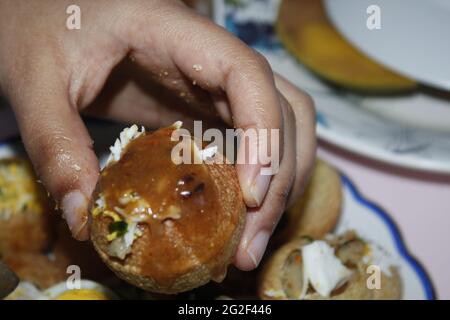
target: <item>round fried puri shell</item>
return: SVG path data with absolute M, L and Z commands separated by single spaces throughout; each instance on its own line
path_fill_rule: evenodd
M 228 265 L 232 263 L 244 225 L 246 209 L 242 196 L 235 169 L 232 165 L 222 164 L 203 164 L 207 170 L 218 191 L 218 213 L 229 222 L 217 226 L 216 231 L 224 233 L 224 240 L 221 250 L 208 261 L 201 261 L 196 266 L 182 263 L 178 266 L 169 266 L 177 270 L 177 274 L 170 284 L 164 283 L 148 274 L 143 274 L 143 265 L 157 263 L 155 260 L 148 260 L 148 255 L 144 254 L 147 248 L 153 244 L 149 241 L 148 230 L 143 223 L 143 235 L 135 240 L 132 246 L 132 252 L 123 260 L 108 256 L 107 251 L 109 243 L 106 238 L 110 221 L 107 217 L 94 218 L 92 223 L 91 238 L 95 248 L 102 259 L 120 278 L 147 291 L 168 294 L 173 294 L 193 289 L 205 284 L 211 280 L 222 281 L 225 276 Z M 204 250 L 209 250 L 208 235 L 205 235 Z M 199 225 L 204 221 L 198 221 Z M 222 271 L 217 273 L 217 269 Z
M 336 169 L 321 160 L 317 160 L 311 178 L 303 195 L 287 210 L 286 215 L 287 222 L 285 229 L 281 230 L 279 237 L 283 243 L 288 242 L 300 236 L 309 236 L 313 238 L 320 238 L 333 230 L 340 216 L 343 197 L 340 176 Z
M 287 243 L 279 248 L 268 260 L 264 266 L 259 276 L 258 293 L 259 297 L 264 300 L 279 300 L 298 299 L 301 291 L 303 278 L 302 262 L 301 259 L 294 262 L 288 258 L 295 254 L 301 256 L 301 248 L 310 242 L 305 238 L 300 238 Z M 312 300 L 321 300 L 325 299 L 338 300 L 393 300 L 401 298 L 401 282 L 400 277 L 396 268 L 390 268 L 391 276 L 381 273 L 381 288 L 369 290 L 367 286 L 367 279 L 370 275 L 362 267 L 355 270 L 349 281 L 335 292 L 330 298 L 325 298 L 316 293 L 308 295 L 307 299 Z
M 13 215 L 7 219 L 0 219 L 0 253 L 9 252 L 25 251 L 38 252 L 44 250 L 48 247 L 53 235 L 51 224 L 51 215 L 48 211 L 41 214 L 37 214 L 33 212 L 21 212 L 23 213 Z

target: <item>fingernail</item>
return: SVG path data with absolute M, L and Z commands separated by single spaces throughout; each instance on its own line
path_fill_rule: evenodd
M 260 230 L 252 240 L 247 249 L 247 252 L 253 263 L 255 268 L 258 266 L 262 258 L 266 248 L 270 237 L 270 233 L 264 230 L 261 231 Z
M 76 190 L 69 193 L 64 196 L 62 200 L 61 205 L 63 212 L 63 217 L 66 221 L 73 236 L 78 239 L 80 236 L 80 234 L 86 225 L 88 218 L 87 211 L 88 203 L 86 198 L 80 191 Z
M 254 206 L 260 206 L 262 203 L 268 190 L 271 178 L 271 176 L 269 175 L 262 175 L 258 173 L 255 178 L 252 184 L 251 191 L 251 193 L 254 199 L 256 205 Z

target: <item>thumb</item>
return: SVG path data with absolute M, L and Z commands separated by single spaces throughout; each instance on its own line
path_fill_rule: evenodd
M 32 82 L 26 89 L 19 89 L 20 95 L 13 93 L 10 98 L 19 126 L 23 142 L 39 177 L 61 210 L 74 237 L 79 240 L 87 240 L 89 235 L 87 226 L 88 216 L 88 204 L 98 178 L 98 161 L 93 151 L 92 142 L 76 107 L 70 103 L 64 86 L 60 82 L 39 78 Z

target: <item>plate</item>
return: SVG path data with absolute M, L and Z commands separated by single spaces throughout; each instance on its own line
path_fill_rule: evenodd
M 317 133 L 319 138 L 345 149 L 380 161 L 412 169 L 438 173 L 450 174 L 450 96 L 432 92 L 419 92 L 406 96 L 384 98 L 354 96 L 326 85 L 299 63 L 285 50 L 276 36 L 273 26 L 280 0 L 236 1 L 215 0 L 214 5 L 214 20 L 239 37 L 245 42 L 265 55 L 273 69 L 310 94 L 315 101 L 317 113 Z
M 324 0 L 324 4 L 331 20 L 341 33 L 355 46 L 377 61 L 402 74 L 426 84 L 450 91 L 450 64 L 448 60 L 450 53 L 450 41 L 443 40 L 443 35 L 450 33 L 450 2 L 446 0 L 379 0 L 375 2 L 371 0 Z M 376 13 L 368 8 L 375 3 L 379 12 L 379 29 L 367 28 L 367 20 Z
M 403 286 L 403 300 L 431 300 L 435 299 L 435 295 L 432 283 L 424 268 L 420 264 L 408 250 L 402 238 L 400 231 L 391 216 L 377 205 L 370 201 L 362 195 L 348 177 L 341 175 L 341 179 L 344 191 L 344 202 L 342 214 L 336 228 L 335 232 L 339 234 L 350 229 L 356 230 L 359 235 L 364 239 L 379 245 L 391 254 L 392 259 L 398 265 L 399 271 Z
M 402 239 L 401 234 L 390 216 L 377 206 L 369 201 L 358 192 L 356 188 L 348 178 L 343 175 L 342 180 L 344 192 L 344 202 L 342 215 L 336 229 L 338 233 L 351 229 L 357 230 L 358 234 L 367 240 L 380 245 L 390 253 L 392 259 L 398 266 L 403 285 L 403 299 L 434 299 L 435 297 L 432 283 L 426 272 L 412 255 L 408 251 Z M 87 121 L 89 131 L 95 143 L 95 150 L 102 162 L 105 161 L 108 154 L 108 148 L 118 135 L 123 128 L 123 126 L 107 122 L 99 121 Z M 24 153 L 23 147 L 18 136 L 0 141 L 0 158 L 8 157 Z

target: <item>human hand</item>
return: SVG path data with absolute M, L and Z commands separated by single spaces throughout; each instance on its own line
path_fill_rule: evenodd
M 13 107 L 25 147 L 42 182 L 59 205 L 75 238 L 82 240 L 88 239 L 88 204 L 98 178 L 99 168 L 97 159 L 92 149 L 92 142 L 80 116 L 85 111 L 128 122 L 159 126 L 181 119 L 196 119 L 193 110 L 204 115 L 210 113 L 210 105 L 225 122 L 237 128 L 280 129 L 280 170 L 274 177 L 259 175 L 261 165 L 240 164 L 236 167 L 245 202 L 249 208 L 244 232 L 237 252 L 235 264 L 241 269 L 250 270 L 257 266 L 263 254 L 269 238 L 287 203 L 299 195 L 311 169 L 315 154 L 314 111 L 311 99 L 273 72 L 264 58 L 224 30 L 186 7 L 180 1 L 168 0 L 95 1 L 77 0 L 82 12 L 81 30 L 68 30 L 65 25 L 67 7 L 71 1 L 50 1 L 1 0 L 0 7 L 0 87 Z M 180 99 L 178 108 L 161 99 L 159 90 L 150 90 L 130 72 L 130 68 L 145 70 L 149 82 L 167 90 Z M 116 87 L 110 77 L 111 73 L 120 75 L 121 85 Z M 186 102 L 192 109 L 183 108 Z M 116 68 L 122 62 L 126 67 Z

